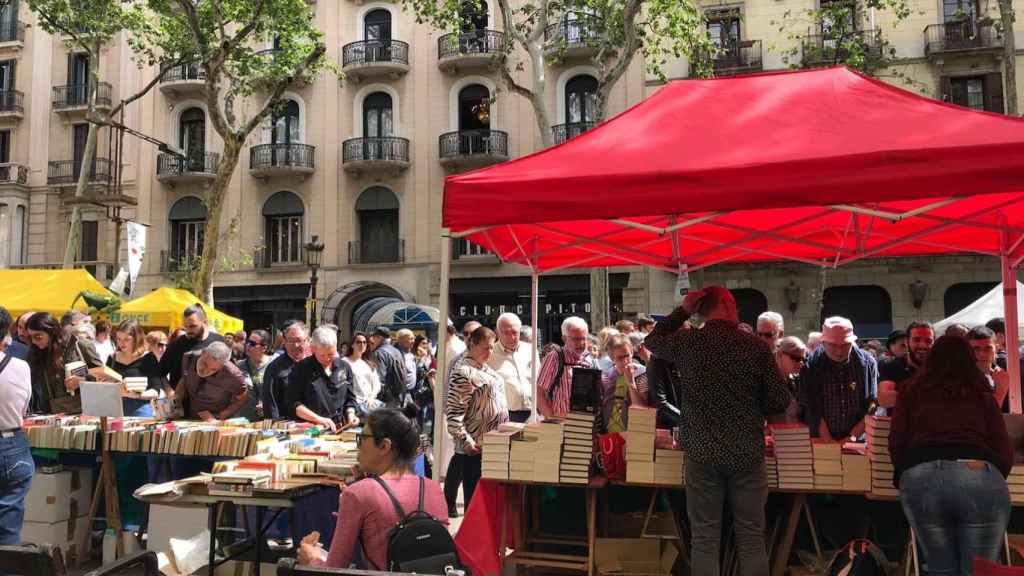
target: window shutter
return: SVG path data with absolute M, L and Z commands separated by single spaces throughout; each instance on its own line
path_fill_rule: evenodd
M 1002 73 L 989 73 L 984 76 L 984 85 L 985 107 L 987 111 L 999 113 L 1005 113 L 1004 103 Z
M 75 53 L 69 53 L 67 60 L 67 84 L 70 85 L 74 83 L 75 59 Z
M 7 90 L 14 90 L 17 88 L 16 79 L 16 74 L 17 60 L 11 60 L 9 66 L 7 85 L 3 88 Z
M 939 99 L 945 102 L 952 102 L 952 87 L 951 78 L 948 76 L 941 76 L 939 83 Z

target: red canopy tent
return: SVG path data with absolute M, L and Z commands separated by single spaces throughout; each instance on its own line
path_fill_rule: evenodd
M 827 69 L 672 82 L 639 104 L 565 144 L 488 168 L 447 178 L 444 190 L 441 315 L 447 316 L 450 237 L 465 237 L 495 252 L 503 261 L 521 263 L 537 274 L 567 267 L 645 265 L 676 272 L 685 266 L 691 270 L 727 261 L 793 260 L 830 268 L 869 257 L 973 252 L 1002 257 L 1011 373 L 1011 406 L 1020 412 L 1016 298 L 1015 270 L 1024 255 L 1024 119 L 976 111 L 935 101 L 840 67 Z

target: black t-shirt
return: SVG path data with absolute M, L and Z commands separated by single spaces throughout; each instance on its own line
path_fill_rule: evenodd
M 311 356 L 295 364 L 288 377 L 285 395 L 286 399 L 285 403 L 293 413 L 299 405 L 303 405 L 319 416 L 330 418 L 336 422 L 342 422 L 347 408 L 355 409 L 355 402 L 352 387 L 354 376 L 350 366 L 339 357 L 333 360 L 331 376 L 327 375 L 315 356 Z
M 167 348 L 159 363 L 157 373 L 158 377 L 166 377 L 169 384 L 172 389 L 176 387 L 182 375 L 182 362 L 185 354 L 193 350 L 202 348 L 213 342 L 224 342 L 223 336 L 208 331 L 207 338 L 200 340 L 186 336 L 182 336 L 171 343 Z
M 916 374 L 916 368 L 908 363 L 906 356 L 900 358 L 896 358 L 887 362 L 879 367 L 879 374 L 878 378 L 879 382 L 886 381 L 891 381 L 895 382 L 897 391 L 901 390 L 903 384 Z
M 123 364 L 117 361 L 115 353 L 108 358 L 107 365 L 123 377 L 147 377 L 147 389 L 161 390 L 161 379 L 156 376 L 158 368 L 158 363 L 155 356 L 151 353 L 147 353 L 141 356 L 133 362 L 129 364 Z

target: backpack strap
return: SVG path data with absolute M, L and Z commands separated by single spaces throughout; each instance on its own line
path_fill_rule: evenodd
M 553 401 L 555 393 L 560 386 L 566 365 L 566 357 L 564 351 L 564 347 L 558 351 L 559 363 L 555 376 L 551 384 L 546 391 L 546 396 L 548 401 Z
M 403 509 L 391 489 L 379 476 L 371 476 L 370 478 L 377 482 L 391 500 L 391 503 L 394 507 L 394 511 L 398 512 L 398 522 L 401 522 L 401 519 L 406 518 L 406 510 Z M 421 495 L 424 492 L 421 484 L 420 491 Z M 422 504 L 422 495 L 421 497 L 421 506 Z
M 423 477 L 419 477 L 419 494 L 418 499 L 417 512 L 424 512 L 425 485 L 425 481 Z
M 2 373 L 9 363 L 12 357 L 9 353 L 5 353 L 4 357 L 2 361 L 0 361 L 0 373 Z M 422 505 L 422 486 L 421 488 L 421 507 Z

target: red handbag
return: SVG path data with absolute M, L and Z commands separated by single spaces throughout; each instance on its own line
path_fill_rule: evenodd
M 598 439 L 599 445 L 601 463 L 607 477 L 611 479 L 624 479 L 626 475 L 626 464 L 624 450 L 625 444 L 625 440 L 620 433 L 609 433 L 600 435 Z

